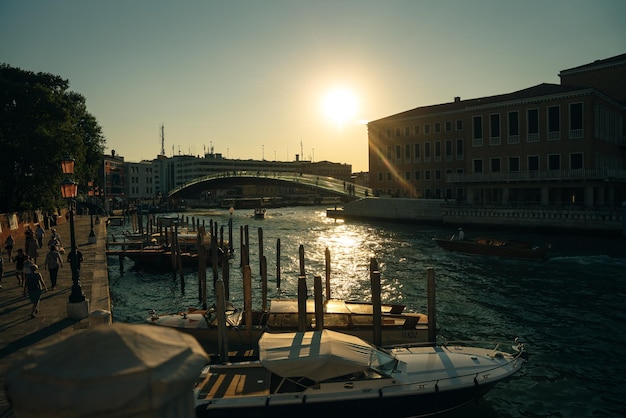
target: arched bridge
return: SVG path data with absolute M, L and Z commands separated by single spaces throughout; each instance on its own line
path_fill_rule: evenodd
M 310 189 L 352 199 L 358 199 L 372 195 L 372 189 L 334 178 L 307 174 L 280 172 L 257 171 L 253 172 L 245 171 L 231 171 L 213 174 L 195 179 L 170 191 L 167 197 L 174 198 L 184 198 L 211 189 L 220 189 L 249 184 L 291 186 Z

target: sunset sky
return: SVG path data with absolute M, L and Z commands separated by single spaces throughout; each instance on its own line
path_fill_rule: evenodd
M 130 161 L 155 158 L 161 151 L 160 126 L 165 125 L 165 155 L 202 155 L 211 148 L 229 158 L 292 161 L 298 153 L 302 159 L 352 164 L 353 171 L 367 171 L 367 122 L 420 106 L 449 102 L 456 96 L 466 99 L 510 92 L 542 83 L 559 83 L 559 71 L 626 52 L 626 0 L 528 0 L 348 1 L 250 0 L 246 1 L 84 0 L 0 0 L 0 62 L 25 70 L 52 73 L 70 81 L 70 88 L 86 97 L 88 109 L 102 126 L 108 148 Z

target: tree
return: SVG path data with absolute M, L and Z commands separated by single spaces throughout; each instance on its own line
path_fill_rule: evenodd
M 95 117 L 88 113 L 84 96 L 69 90 L 69 82 L 58 76 L 46 73 L 35 73 L 12 67 L 6 64 L 0 64 L 0 167 L 4 168 L 0 183 L 0 213 L 40 209 L 49 212 L 60 205 L 60 184 L 63 178 L 59 162 L 68 154 L 76 160 L 76 172 L 73 179 L 81 185 L 86 185 L 88 180 L 96 179 L 104 150 L 105 139 Z

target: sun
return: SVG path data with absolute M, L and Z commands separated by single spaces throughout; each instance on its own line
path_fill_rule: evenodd
M 357 101 L 355 95 L 350 91 L 346 89 L 335 89 L 328 92 L 324 97 L 322 106 L 325 114 L 335 122 L 340 125 L 345 123 L 352 119 L 355 115 L 357 107 Z

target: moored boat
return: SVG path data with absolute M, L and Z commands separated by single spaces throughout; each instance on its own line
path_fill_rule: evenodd
M 474 239 L 454 239 L 432 238 L 439 246 L 447 250 L 455 251 L 467 254 L 480 255 L 486 255 L 513 258 L 518 258 L 536 260 L 546 260 L 549 246 L 543 247 L 533 246 L 532 244 L 524 242 L 483 237 L 478 237 Z
M 257 218 L 264 218 L 266 213 L 266 209 L 264 208 L 255 208 L 254 211 L 254 217 Z
M 354 336 L 327 330 L 277 334 L 265 333 L 259 342 L 259 361 L 209 365 L 204 368 L 194 390 L 197 417 L 227 416 L 231 417 L 258 416 L 262 417 L 377 416 L 394 417 L 425 416 L 452 410 L 476 400 L 498 383 L 516 373 L 526 361 L 525 346 L 517 340 L 510 350 L 501 350 L 498 343 L 486 348 L 449 343 L 444 345 L 408 345 L 385 349 L 374 346 Z
M 265 332 L 276 333 L 298 331 L 298 299 L 272 299 L 267 312 L 252 311 L 252 327 L 248 329 L 243 311 L 236 308 L 230 303 L 226 310 L 227 336 L 229 350 L 237 351 L 256 348 L 259 339 Z M 373 341 L 373 312 L 371 303 L 330 299 L 323 302 L 324 316 L 324 328 L 357 336 L 367 341 Z M 405 306 L 398 304 L 383 304 L 381 308 L 382 321 L 381 328 L 382 345 L 387 346 L 408 343 L 428 342 L 428 321 L 427 314 L 404 312 Z M 185 312 L 161 315 L 152 311 L 146 321 L 151 324 L 172 327 L 194 336 L 206 350 L 212 352 L 218 348 L 218 332 L 217 311 L 213 308 L 207 310 L 191 309 Z M 307 300 L 307 330 L 316 329 L 314 300 Z

